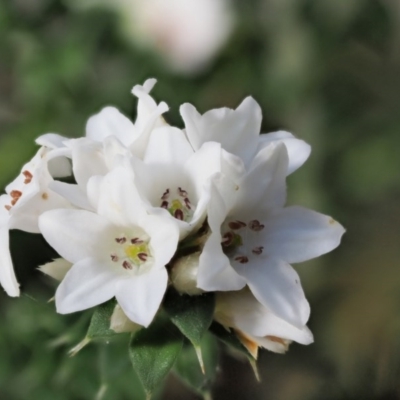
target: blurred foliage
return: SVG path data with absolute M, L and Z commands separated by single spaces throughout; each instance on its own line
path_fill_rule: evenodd
M 216 399 L 327 400 L 388 400 L 400 398 L 400 156 L 400 3 L 396 0 L 236 0 L 238 23 L 229 43 L 210 69 L 191 79 L 173 73 L 155 56 L 133 47 L 119 33 L 117 16 L 105 10 L 72 11 L 62 0 L 3 0 L 0 4 L 0 187 L 10 181 L 35 151 L 34 139 L 44 132 L 56 132 L 69 136 L 82 136 L 87 118 L 110 103 L 134 119 L 136 102 L 129 92 L 132 86 L 154 76 L 160 81 L 153 92 L 156 98 L 167 102 L 171 108 L 166 119 L 182 127 L 178 106 L 187 101 L 194 103 L 200 111 L 222 106 L 236 107 L 244 96 L 251 94 L 260 102 L 264 114 L 263 131 L 286 129 L 307 140 L 313 147 L 312 157 L 288 182 L 290 203 L 298 203 L 335 216 L 348 230 L 341 247 L 322 259 L 297 266 L 313 310 L 310 326 L 315 335 L 315 344 L 307 347 L 294 345 L 285 357 L 262 351 L 260 359 L 261 384 L 257 384 L 249 366 L 238 359 L 225 355 L 220 359 L 221 371 L 212 393 Z M 12 236 L 13 255 L 23 288 L 35 298 L 9 299 L 1 292 L 0 363 L 0 399 L 94 399 L 140 399 L 144 395 L 127 357 L 127 344 L 123 339 L 107 344 L 91 344 L 71 359 L 66 352 L 84 337 L 90 313 L 67 316 L 55 315 L 53 304 L 46 301 L 54 294 L 55 284 L 34 269 L 53 255 L 39 237 L 15 232 Z M 161 399 L 195 398 L 171 375 Z

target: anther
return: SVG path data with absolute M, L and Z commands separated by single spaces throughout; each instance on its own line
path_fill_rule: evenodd
M 178 192 L 181 197 L 186 197 L 188 196 L 188 192 L 185 190 L 184 190 L 180 187 L 178 187 Z
M 24 184 L 29 184 L 31 181 L 33 177 L 33 175 L 27 170 L 25 171 L 22 172 L 22 173 L 25 177 Z
M 171 190 L 167 189 L 166 190 L 163 194 L 161 198 L 162 200 L 166 200 L 169 196 L 170 191 Z
M 263 230 L 265 226 L 262 224 L 257 220 L 253 220 L 249 222 L 249 228 L 252 230 L 257 232 Z
M 190 200 L 187 198 L 185 198 L 184 201 L 185 204 L 188 209 L 190 210 L 191 208 Z
M 226 247 L 229 247 L 232 243 L 234 238 L 234 234 L 232 232 L 228 232 L 223 235 L 222 245 Z
M 12 207 L 13 206 L 7 205 L 4 206 L 7 211 L 10 211 Z
M 18 200 L 22 195 L 22 192 L 17 190 L 13 190 L 10 192 L 10 196 L 14 199 Z
M 124 261 L 122 264 L 123 268 L 127 270 L 130 269 L 128 270 L 132 270 L 132 266 L 131 263 L 127 262 L 129 261 Z
M 249 261 L 247 257 L 245 256 L 238 256 L 234 258 L 236 259 L 235 260 L 242 264 L 244 264 L 248 262 Z
M 142 240 L 138 238 L 134 238 L 129 241 L 133 244 L 139 244 L 143 243 L 143 240 Z
M 147 261 L 148 255 L 147 253 L 138 253 L 137 257 L 142 261 L 144 262 Z
M 264 247 L 262 246 L 257 247 L 253 248 L 252 253 L 258 255 L 262 254 Z
M 168 202 L 164 200 L 161 204 L 161 207 L 167 209 L 168 207 Z
M 11 205 L 12 206 L 14 206 L 17 202 L 19 199 L 20 198 L 14 198 L 13 200 L 12 198 Z
M 184 219 L 184 215 L 182 210 L 178 209 L 174 212 L 174 217 L 179 220 L 183 220 Z
M 228 224 L 228 226 L 233 230 L 237 230 L 241 228 L 246 227 L 246 223 L 245 223 L 241 221 L 233 221 Z
M 126 243 L 126 240 L 128 240 L 124 237 L 120 237 L 122 238 L 115 238 L 115 240 L 118 244 L 122 244 Z
M 119 257 L 115 254 L 114 253 L 110 255 L 111 259 L 113 262 L 117 262 L 119 259 Z

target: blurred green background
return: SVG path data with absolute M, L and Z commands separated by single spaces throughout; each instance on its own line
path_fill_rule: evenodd
M 190 101 L 202 112 L 220 106 L 236 107 L 244 97 L 251 94 L 263 108 L 263 133 L 279 129 L 289 130 L 312 145 L 313 151 L 310 160 L 288 180 L 290 201 L 335 216 L 347 229 L 342 245 L 332 253 L 317 260 L 296 266 L 312 309 L 310 325 L 316 342 L 306 348 L 294 343 L 286 356 L 261 351 L 260 361 L 261 384 L 257 384 L 249 365 L 226 354 L 221 354 L 221 370 L 214 388 L 214 399 L 291 400 L 400 400 L 400 2 L 395 0 L 249 0 L 232 3 L 236 16 L 236 23 L 228 42 L 207 68 L 195 74 L 182 74 L 170 69 L 160 56 L 134 44 L 124 32 L 117 11 L 96 7 L 79 10 L 60 0 L 0 0 L 0 188 L 10 182 L 35 151 L 34 139 L 42 133 L 55 132 L 68 136 L 81 136 L 88 117 L 107 105 L 114 105 L 134 120 L 136 100 L 130 93 L 131 87 L 149 77 L 158 78 L 153 97 L 169 104 L 168 122 L 182 126 L 178 105 Z M 0 398 L 6 400 L 37 399 L 75 400 L 94 399 L 102 384 L 110 386 L 103 399 L 141 399 L 142 391 L 130 367 L 124 340 L 104 345 L 90 345 L 74 358 L 67 358 L 67 351 L 83 337 L 90 313 L 66 316 L 55 315 L 53 304 L 46 302 L 54 293 L 55 283 L 34 269 L 54 255 L 38 236 L 12 232 L 12 252 L 20 281 L 26 294 L 18 299 L 10 299 L 0 291 Z M 174 376 L 170 376 L 160 395 L 162 399 L 197 399 Z

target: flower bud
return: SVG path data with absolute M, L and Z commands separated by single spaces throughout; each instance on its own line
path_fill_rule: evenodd
M 116 333 L 120 333 L 129 332 L 133 333 L 141 329 L 143 327 L 140 325 L 135 323 L 128 318 L 118 303 L 114 309 L 113 313 L 111 317 L 110 329 L 114 330 Z
M 173 266 L 171 273 L 171 280 L 173 285 L 178 292 L 190 295 L 200 295 L 204 291 L 197 287 L 197 273 L 199 264 L 199 260 L 200 252 L 197 252 L 190 255 L 181 258 L 176 261 Z

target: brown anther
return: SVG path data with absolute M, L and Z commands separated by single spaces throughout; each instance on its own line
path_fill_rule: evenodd
M 191 208 L 190 200 L 187 198 L 185 198 L 184 201 L 185 204 L 188 209 L 190 210 Z
M 258 246 L 260 247 L 256 247 L 252 249 L 252 253 L 258 255 L 262 254 L 264 247 L 262 246 Z
M 264 229 L 265 226 L 262 224 L 257 220 L 253 220 L 249 222 L 249 228 L 254 231 L 258 232 Z
M 123 268 L 127 270 L 132 270 L 133 267 L 132 267 L 131 263 L 127 262 L 129 261 L 124 261 L 122 264 Z
M 44 192 L 42 195 L 42 199 L 45 200 L 47 200 L 49 196 L 48 193 Z
M 161 204 L 161 207 L 167 209 L 168 207 L 168 202 L 164 200 Z
M 20 198 L 14 198 L 13 200 L 12 198 L 11 205 L 12 206 L 14 206 L 17 202 L 19 199 Z
M 178 192 L 181 197 L 186 197 L 188 196 L 188 192 L 185 190 L 181 189 L 181 187 L 178 187 Z
M 111 254 L 110 256 L 112 261 L 115 262 L 116 262 L 120 259 L 119 258 L 116 254 Z
M 174 212 L 174 217 L 179 220 L 184 220 L 184 215 L 182 210 L 178 209 Z
M 4 206 L 7 211 L 10 211 L 12 207 L 13 206 L 7 205 Z
M 248 257 L 244 256 L 239 256 L 235 257 L 235 260 L 242 264 L 244 264 L 248 262 L 248 260 L 249 262 Z
M 115 238 L 115 240 L 118 244 L 122 244 L 126 243 L 127 239 L 124 237 L 120 237 L 122 238 Z
M 246 227 L 246 223 L 236 220 L 238 221 L 233 221 L 228 224 L 229 227 L 233 230 L 237 230 L 241 228 Z
M 10 192 L 10 196 L 14 199 L 18 200 L 22 195 L 22 192 L 18 190 L 13 190 Z
M 143 243 L 143 240 L 142 240 L 138 238 L 134 238 L 129 241 L 133 244 L 139 244 Z
M 170 191 L 171 190 L 167 189 L 166 190 L 163 194 L 161 198 L 162 200 L 166 200 L 169 196 Z
M 148 255 L 147 253 L 138 253 L 137 257 L 142 261 L 144 262 L 147 261 Z
M 27 170 L 25 171 L 22 172 L 22 173 L 25 177 L 24 184 L 29 184 L 31 181 L 33 177 L 32 173 L 31 173 Z
M 223 235 L 222 245 L 225 247 L 229 247 L 231 245 L 234 238 L 234 234 L 232 232 L 228 232 Z

